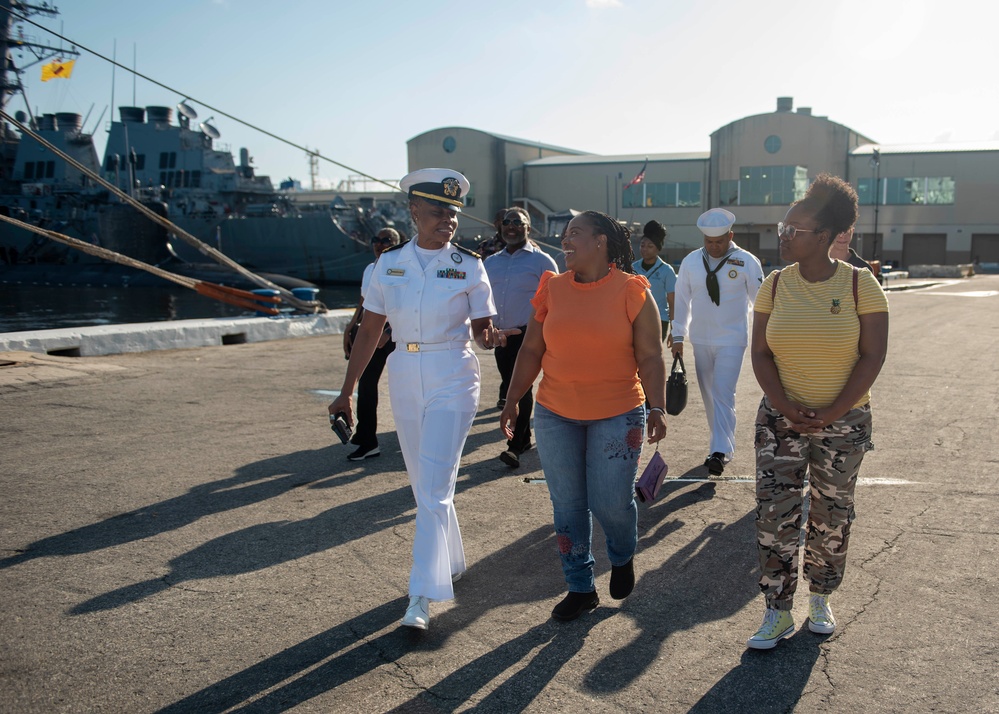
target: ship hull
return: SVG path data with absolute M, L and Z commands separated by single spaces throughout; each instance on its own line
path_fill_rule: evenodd
M 249 269 L 278 273 L 321 285 L 346 284 L 360 284 L 365 266 L 374 258 L 369 243 L 345 232 L 327 211 L 298 216 L 229 218 L 216 223 L 208 220 L 174 216 L 175 224 Z M 196 249 L 172 235 L 169 243 L 179 258 L 191 261 L 205 259 Z

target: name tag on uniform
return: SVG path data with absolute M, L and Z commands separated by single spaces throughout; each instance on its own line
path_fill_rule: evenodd
M 405 269 L 389 268 L 386 274 L 390 276 L 403 276 L 405 273 Z
M 744 267 L 745 263 L 742 259 L 731 258 L 727 260 L 727 264 L 735 265 Z
M 466 273 L 452 268 L 447 269 L 441 269 L 437 271 L 437 277 L 445 279 L 455 279 L 464 280 L 466 277 Z

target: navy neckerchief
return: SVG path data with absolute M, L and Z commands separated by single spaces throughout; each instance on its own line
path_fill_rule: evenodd
M 734 249 L 730 249 L 720 261 L 714 269 L 710 269 L 708 261 L 705 253 L 702 249 L 702 261 L 707 274 L 706 277 L 706 286 L 709 297 L 714 304 L 720 305 L 720 290 L 717 277 L 717 273 L 726 263 L 728 258 L 735 252 Z

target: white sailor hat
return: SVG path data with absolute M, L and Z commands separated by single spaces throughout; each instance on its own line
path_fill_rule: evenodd
M 697 226 L 705 236 L 712 237 L 719 237 L 728 234 L 736 220 L 736 216 L 727 210 L 720 208 L 714 208 L 707 211 L 700 216 L 697 221 Z
M 456 212 L 460 212 L 464 203 L 463 196 L 467 195 L 470 188 L 470 184 L 466 177 L 460 173 L 451 169 L 439 168 L 426 168 L 411 172 L 401 179 L 400 186 L 411 197 L 422 198 L 445 206 Z

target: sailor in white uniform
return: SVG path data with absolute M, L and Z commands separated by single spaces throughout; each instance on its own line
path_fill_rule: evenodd
M 683 355 L 685 340 L 693 343 L 697 379 L 711 432 L 708 458 L 704 461 L 711 475 L 720 475 L 734 454 L 736 417 L 735 406 L 736 387 L 748 341 L 753 304 L 763 279 L 762 266 L 757 258 L 734 243 L 732 227 L 737 217 L 725 209 L 716 208 L 703 213 L 696 222 L 704 237 L 705 247 L 688 254 L 681 263 L 675 290 L 675 314 L 673 318 L 673 355 Z
M 391 323 L 397 348 L 387 359 L 390 400 L 399 440 L 417 505 L 412 567 L 409 584 L 410 604 L 401 625 L 427 630 L 429 622 L 429 602 L 453 599 L 453 584 L 467 568 L 453 498 L 461 453 L 479 404 L 480 366 L 469 339 L 473 338 L 485 350 L 504 344 L 508 331 L 495 330 L 489 317 L 496 313 L 487 276 L 478 254 L 450 243 L 457 227 L 457 217 L 470 184 L 462 174 L 448 169 L 421 169 L 402 178 L 401 187 L 409 193 L 411 215 L 418 237 L 381 253 L 364 296 L 365 317 L 355 339 L 341 393 L 328 409 L 331 420 L 340 412 L 353 424 L 351 394 L 373 351 L 386 319 Z

